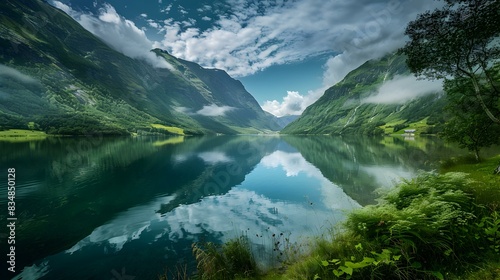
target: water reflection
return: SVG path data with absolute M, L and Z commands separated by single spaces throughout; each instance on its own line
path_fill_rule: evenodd
M 438 159 L 457 153 L 457 149 L 452 146 L 446 145 L 438 138 L 420 138 L 416 141 L 409 142 L 397 137 L 375 138 L 368 138 L 358 137 L 354 138 L 323 136 L 309 137 L 287 136 L 282 138 L 298 150 L 304 158 L 318 168 L 324 177 L 340 187 L 351 197 L 362 205 L 375 203 L 377 195 L 374 191 L 379 188 L 393 186 L 399 179 L 413 177 L 420 170 L 431 170 L 437 167 Z
M 413 176 L 420 169 L 430 169 L 433 161 L 440 157 L 438 152 L 446 153 L 448 148 L 431 140 L 406 142 L 401 139 L 347 139 L 328 137 L 219 136 L 215 137 L 177 137 L 165 139 L 144 138 L 94 139 L 53 139 L 36 142 L 34 150 L 28 143 L 0 143 L 2 153 L 0 168 L 16 167 L 18 178 L 18 203 L 20 226 L 17 232 L 19 242 L 17 267 L 25 267 L 20 277 L 55 279 L 111 279 L 110 270 L 126 268 L 127 274 L 153 279 L 167 267 L 172 268 L 179 263 L 193 264 L 190 250 L 192 242 L 199 240 L 222 241 L 243 233 L 249 237 L 257 251 L 262 252 L 258 257 L 262 264 L 274 258 L 271 248 L 272 234 L 284 234 L 293 242 L 311 235 L 318 235 L 344 218 L 345 211 L 373 201 L 376 197 L 373 189 L 391 186 L 396 178 Z M 5 204 L 6 193 L 1 193 L 0 203 Z

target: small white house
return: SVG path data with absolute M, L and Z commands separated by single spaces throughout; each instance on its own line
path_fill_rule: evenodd
M 416 131 L 416 129 L 408 129 L 403 131 L 405 132 L 405 133 L 410 135 L 414 135 Z

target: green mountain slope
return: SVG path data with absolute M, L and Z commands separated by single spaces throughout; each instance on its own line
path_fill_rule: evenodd
M 385 81 L 389 81 L 396 77 L 410 75 L 403 56 L 396 55 L 388 55 L 380 59 L 368 61 L 348 74 L 342 81 L 326 90 L 323 96 L 307 108 L 299 118 L 284 128 L 280 133 L 291 134 L 366 134 L 370 135 L 396 132 L 407 126 L 414 127 L 424 127 L 417 132 L 429 133 L 436 129 L 433 125 L 441 121 L 442 110 L 445 100 L 438 94 L 429 94 L 414 98 L 402 104 L 378 104 L 366 102 L 367 98 L 373 95 Z
M 83 134 L 92 131 L 107 134 L 124 134 L 140 131 L 163 130 L 150 126 L 154 124 L 183 128 L 186 133 L 256 133 L 279 129 L 278 125 L 264 113 L 254 98 L 246 91 L 241 83 L 233 79 L 223 71 L 203 68 L 196 64 L 178 59 L 160 50 L 154 50 L 155 54 L 169 61 L 174 69 L 156 68 L 144 61 L 128 57 L 112 49 L 63 12 L 39 0 L 8 0 L 0 2 L 0 128 L 27 128 L 27 123 L 34 122 L 36 128 L 55 134 Z

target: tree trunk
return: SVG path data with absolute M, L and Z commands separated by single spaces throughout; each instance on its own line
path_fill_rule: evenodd
M 482 108 L 491 120 L 496 123 L 500 124 L 500 120 L 494 116 L 484 102 L 483 98 L 482 98 L 479 85 L 477 81 L 474 76 L 471 76 L 471 78 L 474 88 L 476 96 Z
M 500 175 L 500 166 L 499 164 L 495 170 L 494 170 L 493 174 L 498 175 Z
M 479 162 L 480 160 L 479 151 L 480 150 L 476 149 L 475 149 L 474 153 L 475 151 L 475 156 L 476 162 Z

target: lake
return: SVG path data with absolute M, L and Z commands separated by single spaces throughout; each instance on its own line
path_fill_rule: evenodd
M 191 270 L 195 264 L 191 252 L 192 243 L 198 241 L 222 242 L 241 235 L 248 236 L 260 265 L 268 265 L 276 262 L 284 251 L 294 244 L 305 243 L 309 238 L 327 233 L 344 218 L 349 210 L 374 203 L 377 196 L 376 188 L 389 189 L 400 179 L 413 177 L 421 170 L 434 170 L 439 159 L 448 157 L 457 150 L 434 138 L 405 139 L 401 137 L 378 138 L 315 136 L 233 136 L 187 137 L 178 136 L 167 138 L 146 137 L 124 138 L 85 137 L 79 138 L 48 138 L 42 141 L 22 142 L 0 142 L 0 168 L 4 177 L 0 182 L 1 219 L 7 222 L 7 168 L 16 168 L 16 223 L 15 236 L 16 274 L 1 270 L 0 279 L 130 279 L 154 279 L 166 269 L 187 266 Z M 7 248 L 7 233 L 2 231 L 2 248 Z M 274 246 L 276 240 L 283 241 L 278 247 Z

